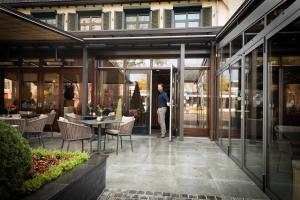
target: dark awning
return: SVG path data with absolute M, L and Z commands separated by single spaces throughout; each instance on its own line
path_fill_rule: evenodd
M 83 40 L 71 34 L 52 26 L 42 22 L 35 18 L 24 14 L 19 12 L 15 9 L 9 8 L 3 5 L 0 5 L 0 25 L 1 29 L 0 36 L 0 43 L 24 43 L 28 42 L 32 43 L 39 42 L 59 42 L 78 43 L 82 43 Z

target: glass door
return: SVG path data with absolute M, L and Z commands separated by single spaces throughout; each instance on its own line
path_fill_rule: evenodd
M 41 110 L 43 113 L 47 113 L 53 110 L 59 111 L 60 99 L 60 77 L 59 73 L 54 73 L 48 72 L 50 73 L 43 73 L 43 78 L 42 82 L 43 82 L 42 86 L 43 86 L 42 98 L 42 102 L 43 102 Z
M 178 78 L 179 74 L 177 68 L 171 67 L 170 72 L 170 108 L 169 127 L 172 127 L 170 128 L 169 129 L 169 140 L 170 142 L 175 135 L 175 138 L 178 134 L 178 129 L 177 124 L 179 124 L 178 109 L 179 96 L 178 91 Z
M 125 114 L 129 116 L 134 116 L 136 120 L 134 128 L 134 133 L 143 134 L 149 134 L 150 129 L 149 125 L 150 117 L 150 70 L 126 70 L 125 81 Z
M 41 102 L 38 101 L 39 92 L 38 81 L 38 73 L 32 72 L 25 72 L 22 74 L 21 91 L 21 106 L 20 110 L 22 111 L 26 111 L 39 112 L 39 108 L 41 107 Z

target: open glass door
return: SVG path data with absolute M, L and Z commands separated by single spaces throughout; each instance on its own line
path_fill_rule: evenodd
M 170 69 L 170 107 L 169 128 L 169 141 L 172 141 L 172 137 L 176 137 L 178 133 L 178 127 L 175 125 L 179 124 L 178 117 L 178 104 L 179 100 L 178 89 L 178 69 L 172 66 Z
M 126 70 L 125 90 L 126 112 L 128 116 L 134 116 L 135 118 L 134 133 L 141 134 L 149 134 L 150 129 L 149 125 L 150 117 L 150 70 Z

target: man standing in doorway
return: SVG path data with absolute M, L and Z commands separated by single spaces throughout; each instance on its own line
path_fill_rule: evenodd
M 164 93 L 164 88 L 162 83 L 161 83 L 159 84 L 158 85 L 158 89 L 159 93 L 158 100 L 158 108 L 157 112 L 158 116 L 158 121 L 160 125 L 161 131 L 161 138 L 164 138 L 166 133 L 166 128 L 165 117 L 167 109 L 167 106 L 169 106 L 169 98 L 166 93 L 165 91 Z

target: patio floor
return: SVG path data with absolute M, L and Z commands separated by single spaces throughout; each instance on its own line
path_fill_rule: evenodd
M 162 192 L 174 194 L 207 195 L 213 195 L 221 197 L 232 197 L 252 199 L 268 199 L 264 194 L 247 176 L 215 143 L 206 138 L 187 138 L 183 141 L 174 140 L 173 142 L 169 142 L 167 138 L 162 139 L 154 136 L 133 136 L 133 147 L 134 152 L 131 152 L 129 140 L 123 140 L 123 149 L 121 149 L 118 156 L 114 152 L 110 154 L 107 163 L 107 178 L 106 185 L 107 191 L 122 191 L 123 193 L 127 191 Z M 50 138 L 51 134 L 46 133 L 47 135 L 44 140 L 46 149 L 59 149 L 61 144 L 61 139 L 59 133 L 54 133 L 54 137 Z M 70 151 L 81 150 L 81 142 L 73 142 L 70 146 Z M 108 149 L 115 149 L 116 145 L 116 139 L 110 139 L 108 143 Z M 39 146 L 38 141 L 29 141 L 34 149 Z M 86 141 L 84 149 L 89 150 L 89 145 Z M 96 150 L 96 141 L 92 146 Z

